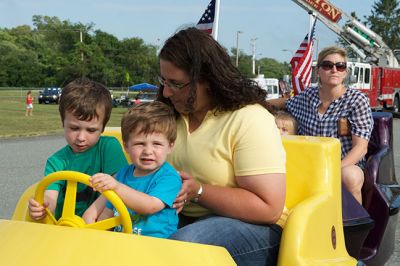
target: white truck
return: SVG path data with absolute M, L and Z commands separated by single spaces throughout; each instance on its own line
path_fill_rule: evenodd
M 264 75 L 262 74 L 258 74 L 256 78 L 253 78 L 254 82 L 255 80 L 261 88 L 267 91 L 267 95 L 266 99 L 276 99 L 280 97 L 279 80 L 275 78 L 264 78 Z

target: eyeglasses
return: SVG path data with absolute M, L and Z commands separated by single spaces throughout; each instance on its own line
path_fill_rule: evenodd
M 192 82 L 190 82 L 183 84 L 175 83 L 166 81 L 163 77 L 159 76 L 158 77 L 158 82 L 163 86 L 167 86 L 171 89 L 175 91 L 178 91 L 184 88 L 190 84 Z
M 324 61 L 318 65 L 325 71 L 332 70 L 335 65 L 337 71 L 342 72 L 346 70 L 347 69 L 347 65 L 346 62 L 340 62 L 334 63 L 330 61 Z

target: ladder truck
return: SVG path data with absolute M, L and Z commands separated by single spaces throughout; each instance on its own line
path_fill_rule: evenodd
M 314 16 L 349 44 L 349 45 L 363 62 L 359 60 L 348 63 L 349 73 L 349 87 L 360 90 L 368 96 L 371 108 L 374 110 L 391 109 L 399 113 L 400 97 L 400 70 L 399 63 L 392 49 L 383 41 L 381 37 L 355 18 L 347 14 L 327 0 L 291 0 Z

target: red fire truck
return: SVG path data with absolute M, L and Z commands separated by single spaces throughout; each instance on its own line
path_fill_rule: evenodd
M 400 93 L 400 71 L 399 64 L 393 52 L 385 43 L 382 38 L 363 24 L 353 17 L 347 14 L 326 0 L 292 0 L 322 22 L 330 29 L 337 34 L 350 45 L 350 46 L 358 55 L 358 59 L 348 62 L 349 72 L 348 83 L 350 87 L 358 89 L 366 94 L 369 98 L 371 108 L 376 110 L 385 109 L 391 109 L 397 112 L 399 111 Z

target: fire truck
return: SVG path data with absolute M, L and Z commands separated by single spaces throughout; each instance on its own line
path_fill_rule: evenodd
M 373 110 L 391 109 L 398 113 L 400 102 L 400 70 L 398 61 L 394 53 L 381 38 L 381 37 L 355 18 L 347 14 L 327 0 L 292 0 L 323 23 L 330 29 L 346 41 L 358 56 L 357 60 L 349 60 L 348 66 L 349 70 L 348 81 L 349 87 L 357 89 L 366 94 L 369 98 L 370 106 Z

